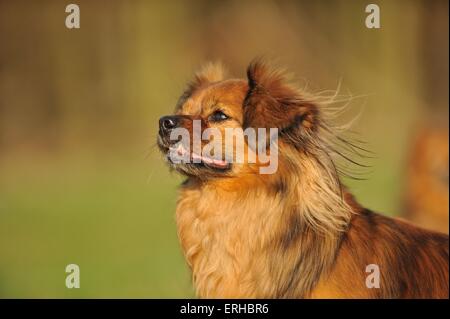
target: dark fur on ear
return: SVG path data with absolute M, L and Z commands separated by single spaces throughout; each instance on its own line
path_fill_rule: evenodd
M 314 130 L 316 126 L 318 114 L 318 109 L 316 105 L 310 101 L 306 100 L 297 89 L 288 84 L 286 77 L 281 70 L 270 68 L 264 61 L 257 60 L 248 65 L 247 74 L 249 89 L 244 104 L 244 127 L 265 128 L 275 127 L 282 131 L 301 129 L 309 129 Z
M 225 70 L 222 63 L 218 62 L 212 63 L 211 62 L 204 65 L 200 70 L 196 72 L 194 78 L 189 82 L 185 91 L 184 91 L 177 104 L 177 109 L 198 89 L 208 84 L 224 80 L 225 76 Z

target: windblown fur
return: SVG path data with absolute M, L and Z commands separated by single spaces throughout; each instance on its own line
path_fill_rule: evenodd
M 231 298 L 448 298 L 448 236 L 421 229 L 401 221 L 376 214 L 360 206 L 341 183 L 335 163 L 335 156 L 348 158 L 348 151 L 358 151 L 358 147 L 338 137 L 324 118 L 324 113 L 318 100 L 310 97 L 287 83 L 283 73 L 270 69 L 264 62 L 256 61 L 247 69 L 247 80 L 225 79 L 221 65 L 210 65 L 197 74 L 178 103 L 176 115 L 182 116 L 183 126 L 190 129 L 190 119 L 201 119 L 206 126 L 225 127 L 278 128 L 280 133 L 278 142 L 279 162 L 277 173 L 270 175 L 258 175 L 257 164 L 235 164 L 230 170 L 218 171 L 203 165 L 169 164 L 175 169 L 188 177 L 181 187 L 176 213 L 178 233 L 184 254 L 191 269 L 196 292 L 200 297 Z M 366 267 L 369 263 L 378 265 L 381 273 L 380 288 L 367 288 L 366 283 Z M 224 123 L 210 123 L 207 117 L 218 108 L 231 116 Z M 167 143 L 160 135 L 158 144 L 163 152 L 167 152 Z M 342 145 L 341 151 L 337 149 L 336 142 Z

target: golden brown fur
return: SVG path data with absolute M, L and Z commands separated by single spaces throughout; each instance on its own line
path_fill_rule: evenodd
M 448 122 L 443 125 L 436 121 L 426 125 L 422 124 L 413 141 L 407 163 L 407 181 L 404 206 L 404 217 L 421 226 L 448 234 L 449 228 L 449 137 Z
M 280 72 L 271 70 L 263 62 L 254 62 L 248 67 L 247 80 L 224 80 L 221 66 L 210 65 L 197 75 L 179 101 L 176 112 L 178 123 L 192 131 L 191 120 L 198 119 L 207 127 L 215 127 L 222 130 L 227 127 L 277 127 L 280 132 L 278 143 L 279 163 L 276 174 L 263 175 L 258 173 L 259 163 L 233 163 L 230 168 L 221 170 L 204 164 L 168 164 L 188 177 L 180 191 L 176 214 L 178 233 L 184 254 L 192 271 L 194 286 L 199 297 L 230 298 L 448 298 L 448 236 L 424 230 L 400 221 L 379 215 L 362 208 L 341 184 L 332 156 L 348 157 L 333 146 L 332 139 L 343 142 L 344 149 L 354 150 L 355 146 L 336 137 L 325 121 L 319 104 L 287 83 Z M 366 266 L 370 264 L 379 264 L 381 275 L 380 288 L 366 288 Z M 229 116 L 226 121 L 214 122 L 210 117 L 218 108 Z M 159 147 L 166 154 L 170 145 L 164 132 L 160 132 Z

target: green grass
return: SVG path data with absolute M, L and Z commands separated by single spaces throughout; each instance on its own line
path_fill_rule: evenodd
M 146 168 L 142 166 L 112 165 L 100 167 L 72 162 L 61 165 L 40 164 L 7 166 L 3 167 L 0 187 L 0 297 L 159 297 L 183 297 L 192 296 L 190 278 L 178 245 L 174 217 L 177 178 L 171 177 L 163 167 Z M 80 265 L 81 288 L 68 290 L 65 286 L 65 265 L 72 263 Z

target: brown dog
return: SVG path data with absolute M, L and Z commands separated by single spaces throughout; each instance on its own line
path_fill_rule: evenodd
M 180 99 L 174 115 L 161 118 L 158 145 L 167 156 L 179 140 L 171 140 L 170 133 L 176 128 L 186 128 L 193 139 L 196 133 L 193 128 L 196 119 L 202 126 L 202 132 L 207 128 L 215 128 L 225 133 L 226 128 L 277 128 L 279 133 L 277 141 L 278 167 L 274 174 L 260 174 L 261 161 L 232 163 L 228 159 L 229 152 L 220 158 L 188 151 L 188 158 L 197 162 L 175 162 L 168 156 L 169 165 L 188 177 L 182 186 L 176 212 L 178 232 L 184 254 L 192 271 L 195 288 L 200 297 L 231 298 L 448 298 L 448 236 L 418 228 L 407 223 L 379 215 L 360 206 L 341 184 L 332 157 L 337 152 L 331 141 L 336 137 L 325 121 L 321 105 L 288 84 L 282 74 L 257 61 L 248 66 L 247 79 L 225 79 L 220 65 L 209 65 L 197 74 Z M 186 155 L 186 149 L 182 147 L 176 152 Z M 245 151 L 244 158 L 249 158 L 251 151 Z M 353 148 L 353 144 L 343 143 L 349 148 Z

